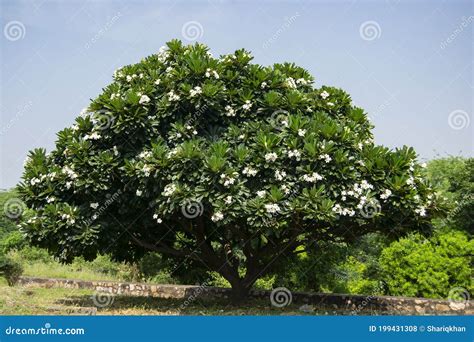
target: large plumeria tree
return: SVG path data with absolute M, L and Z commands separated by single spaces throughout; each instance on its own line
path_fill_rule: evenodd
M 77 117 L 74 125 L 59 132 L 55 149 L 48 154 L 43 148 L 32 151 L 26 161 L 23 181 L 18 187 L 26 204 L 37 214 L 21 227 L 33 244 L 46 248 L 63 261 L 69 261 L 77 255 L 92 258 L 98 253 L 108 253 L 121 260 L 133 260 L 152 250 L 177 259 L 178 263 L 193 260 L 220 274 L 231 283 L 236 299 L 245 296 L 256 280 L 269 272 L 288 255 L 316 247 L 319 241 L 351 241 L 368 232 L 380 232 L 396 236 L 410 231 L 427 229 L 434 208 L 432 192 L 421 176 L 422 171 L 413 148 L 404 147 L 394 150 L 374 144 L 371 125 L 365 112 L 352 104 L 350 96 L 340 89 L 325 86 L 315 89 L 311 74 L 296 65 L 287 63 L 266 67 L 251 63 L 251 54 L 243 49 L 215 59 L 205 45 L 186 46 L 174 39 L 159 51 L 136 64 L 123 67 L 114 73 L 114 81 Z

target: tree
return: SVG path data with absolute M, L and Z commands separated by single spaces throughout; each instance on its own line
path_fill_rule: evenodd
M 371 124 L 363 110 L 353 105 L 350 96 L 340 89 L 324 86 L 318 89 L 312 86 L 313 78 L 306 70 L 288 63 L 265 67 L 250 63 L 252 56 L 245 49 L 215 59 L 204 45 L 183 46 L 180 41 L 172 40 L 158 53 L 116 71 L 113 80 L 77 119 L 74 125 L 59 132 L 55 149 L 48 154 L 43 148 L 32 151 L 27 159 L 22 183 L 17 187 L 27 205 L 37 214 L 22 225 L 22 230 L 33 244 L 46 248 L 65 262 L 78 255 L 91 259 L 98 253 L 108 253 L 121 260 L 134 260 L 150 250 L 177 260 L 178 264 L 192 261 L 220 274 L 231 283 L 235 299 L 243 298 L 257 279 L 270 272 L 289 255 L 313 248 L 318 241 L 353 241 L 357 236 L 378 231 L 394 236 L 408 232 L 428 230 L 430 217 L 436 211 L 432 192 L 421 176 L 421 166 L 417 163 L 415 150 L 407 147 L 392 150 L 374 144 Z

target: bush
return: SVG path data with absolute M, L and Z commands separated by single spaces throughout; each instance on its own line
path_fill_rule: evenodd
M 389 294 L 415 297 L 438 298 L 447 298 L 450 290 L 455 287 L 463 287 L 472 292 L 471 273 L 471 266 L 474 249 L 474 241 L 467 238 L 466 234 L 455 231 L 438 234 L 429 239 L 425 238 L 418 234 L 403 238 L 383 250 L 380 260 L 383 278 L 387 283 Z
M 23 271 L 23 269 L 21 265 L 17 262 L 3 255 L 0 255 L 0 276 L 2 276 L 6 279 L 9 286 L 14 286 L 17 282 Z
M 0 241 L 0 253 L 2 253 L 7 254 L 9 251 L 14 250 L 19 250 L 26 246 L 26 242 L 24 238 L 23 234 L 18 231 L 12 231 L 4 236 Z

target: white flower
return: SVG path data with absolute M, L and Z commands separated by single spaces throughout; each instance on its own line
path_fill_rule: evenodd
M 173 90 L 172 90 L 167 94 L 168 96 L 168 100 L 171 101 L 178 101 L 180 98 L 180 96 L 176 94 L 175 94 Z
M 215 222 L 221 221 L 224 217 L 223 213 L 221 212 L 217 212 L 213 214 L 211 218 L 212 221 Z
M 422 206 L 421 206 L 416 209 L 415 210 L 416 213 L 423 217 L 426 216 L 426 208 Z
M 78 176 L 69 166 L 65 166 L 62 168 L 62 172 L 67 175 L 72 179 L 76 179 Z
M 155 85 L 159 85 L 161 82 L 160 78 L 159 80 L 158 78 L 154 83 Z
M 253 105 L 250 100 L 246 100 L 244 105 L 242 105 L 242 108 L 246 111 L 250 110 L 250 109 L 252 106 Z
M 277 213 L 281 210 L 278 204 L 271 203 L 273 204 L 265 204 L 265 208 L 268 213 L 272 214 Z
M 276 170 L 275 172 L 275 176 L 276 180 L 280 181 L 284 179 L 286 177 L 286 173 L 287 172 L 283 171 Z
M 127 75 L 126 78 L 127 82 L 131 82 L 132 81 L 132 77 L 129 75 Z
M 165 71 L 168 73 L 171 73 L 169 72 L 173 71 L 173 69 L 170 65 L 169 67 L 167 67 Z
M 320 159 L 325 161 L 325 163 L 329 163 L 332 159 L 328 154 L 323 154 L 319 156 L 319 160 Z
M 266 193 L 266 191 L 262 190 L 261 191 L 257 191 L 257 193 L 256 193 L 258 197 L 262 198 L 265 197 Z
M 206 71 L 205 76 L 209 78 L 212 75 L 215 79 L 219 79 L 219 76 L 217 72 L 216 71 L 209 68 Z
M 254 176 L 256 175 L 258 171 L 257 170 L 250 167 L 245 167 L 242 172 L 245 175 L 250 176 Z
M 66 187 L 66 189 L 70 189 L 72 185 L 72 183 L 73 182 L 69 181 L 65 183 Z
M 423 162 L 425 163 L 423 163 L 420 165 L 422 168 L 426 168 L 427 167 L 427 163 Z
M 177 189 L 176 185 L 171 183 L 171 184 L 166 185 L 162 194 L 167 197 L 169 197 L 174 194 Z
M 282 120 L 281 123 L 284 127 L 288 127 L 289 125 L 289 124 L 287 120 Z
M 85 135 L 84 138 L 84 140 L 97 140 L 101 138 L 100 134 L 96 133 L 98 132 L 93 132 L 93 133 L 89 135 Z
M 56 199 L 53 197 L 48 197 L 46 198 L 47 202 L 47 203 L 51 203 L 55 201 Z
M 383 193 L 380 196 L 380 198 L 385 200 L 389 198 L 392 194 L 391 190 L 387 189 L 385 189 Z
M 406 182 L 406 184 L 410 185 L 414 185 L 414 179 L 413 177 L 409 177 Z
M 288 88 L 296 89 L 297 87 L 295 80 L 291 77 L 287 78 L 285 83 Z
M 139 196 L 141 196 L 143 192 L 141 191 L 143 190 L 138 190 L 137 188 L 136 193 L 136 195 Z
M 315 182 L 323 179 L 323 176 L 322 176 L 316 172 L 314 172 L 310 175 L 303 175 L 302 179 L 305 181 L 314 183 Z
M 362 180 L 360 186 L 363 190 L 372 189 L 374 188 L 372 184 L 368 183 L 366 180 Z
M 291 191 L 290 188 L 286 185 L 282 185 L 281 188 L 284 192 L 287 196 Z
M 190 90 L 190 96 L 193 97 L 197 95 L 202 93 L 202 88 L 198 86 L 194 87 L 194 88 Z
M 298 131 L 298 135 L 302 137 L 304 137 L 306 133 L 306 130 L 304 129 L 299 129 Z
M 230 106 L 228 104 L 225 108 L 226 112 L 226 115 L 230 117 L 232 117 L 236 115 L 236 111 Z
M 97 209 L 99 205 L 100 204 L 96 202 L 94 203 L 90 203 L 90 207 L 94 209 Z
M 158 214 L 155 213 L 153 216 L 153 219 L 157 219 L 159 217 Z
M 146 177 L 149 177 L 151 173 L 152 168 L 148 165 L 144 165 L 142 169 L 142 171 Z
M 330 94 L 326 91 L 324 91 L 319 95 L 324 99 L 327 99 L 325 98 L 329 97 Z
M 150 102 L 150 98 L 146 95 L 143 95 L 140 97 L 139 104 L 145 104 Z
M 332 107 L 333 105 L 334 107 L 334 103 L 330 102 L 327 102 L 327 105 Z
M 304 85 L 308 84 L 308 81 L 307 80 L 303 78 L 300 78 L 296 80 L 296 84 L 299 84 Z
M 288 151 L 288 156 L 291 158 L 295 158 L 296 160 L 300 160 L 301 154 L 298 150 L 295 149 L 293 150 Z
M 261 89 L 265 89 L 267 87 L 267 83 L 266 82 L 262 82 L 261 85 Z
M 277 154 L 272 152 L 273 153 L 269 153 L 265 154 L 265 160 L 268 162 L 274 162 L 277 158 Z
M 227 196 L 224 201 L 226 205 L 227 204 L 231 204 L 233 199 L 232 196 Z

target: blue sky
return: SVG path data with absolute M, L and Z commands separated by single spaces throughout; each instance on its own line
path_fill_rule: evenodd
M 316 77 L 316 86 L 327 85 L 340 87 L 352 94 L 353 102 L 366 110 L 374 123 L 376 142 L 391 147 L 406 145 L 414 146 L 423 160 L 446 155 L 473 156 L 473 46 L 474 14 L 472 1 L 449 0 L 411 1 L 237 1 L 219 0 L 197 1 L 17 1 L 1 0 L 1 120 L 0 124 L 1 162 L 0 188 L 10 188 L 19 181 L 27 151 L 36 147 L 53 148 L 57 131 L 71 124 L 82 109 L 110 82 L 113 71 L 118 67 L 139 61 L 142 57 L 156 52 L 168 40 L 178 38 L 190 43 L 197 41 L 208 44 L 215 56 L 244 47 L 254 54 L 256 63 L 264 64 L 291 61 L 309 70 Z

